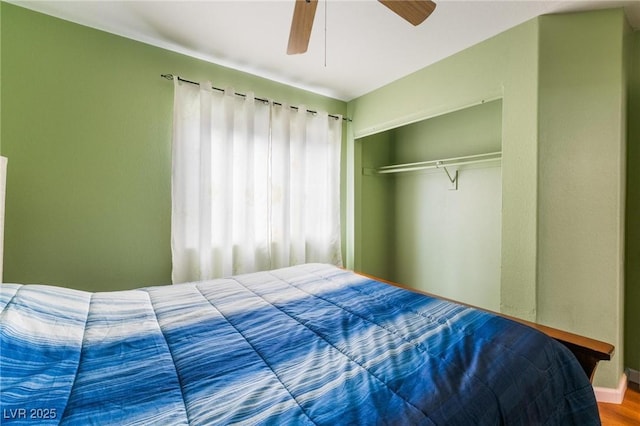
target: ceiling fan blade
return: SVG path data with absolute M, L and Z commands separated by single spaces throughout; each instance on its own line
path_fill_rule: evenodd
M 378 0 L 383 4 L 405 20 L 416 26 L 423 22 L 435 9 L 436 5 L 433 1 L 427 0 Z
M 307 51 L 318 0 L 296 0 L 294 9 L 287 50 L 287 54 L 299 54 Z

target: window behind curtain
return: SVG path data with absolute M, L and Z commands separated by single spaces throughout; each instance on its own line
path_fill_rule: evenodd
M 302 106 L 296 110 L 268 102 L 256 101 L 251 92 L 244 98 L 234 95 L 232 90 L 221 92 L 213 90 L 207 81 L 198 86 L 175 79 L 172 185 L 172 277 L 174 283 L 202 280 L 311 262 L 341 264 L 339 185 L 340 173 L 341 121 L 322 112 L 311 114 Z

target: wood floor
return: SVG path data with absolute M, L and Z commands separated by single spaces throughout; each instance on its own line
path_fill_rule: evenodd
M 621 405 L 616 404 L 598 403 L 602 425 L 605 426 L 640 426 L 640 391 L 637 385 L 630 383 L 625 394 L 624 401 Z

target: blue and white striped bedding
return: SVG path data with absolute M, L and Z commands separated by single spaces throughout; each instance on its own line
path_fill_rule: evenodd
M 487 313 L 403 290 L 327 265 L 311 264 L 211 281 L 114 292 L 91 293 L 49 286 L 2 284 L 0 298 L 2 328 L 0 357 L 2 424 L 109 424 L 172 425 L 187 424 L 362 425 L 387 424 L 468 425 L 499 424 L 599 424 L 598 412 L 590 383 L 571 353 L 551 339 L 528 327 Z

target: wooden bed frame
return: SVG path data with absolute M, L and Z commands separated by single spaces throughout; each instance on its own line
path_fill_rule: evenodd
M 592 382 L 598 362 L 604 360 L 610 360 L 614 352 L 614 346 L 608 343 L 600 341 L 529 321 L 492 311 L 482 308 L 439 296 L 367 274 L 355 271 L 357 274 L 398 287 L 417 293 L 467 306 L 487 312 L 515 321 L 533 328 L 546 334 L 567 347 L 575 356 L 585 372 L 590 381 Z

